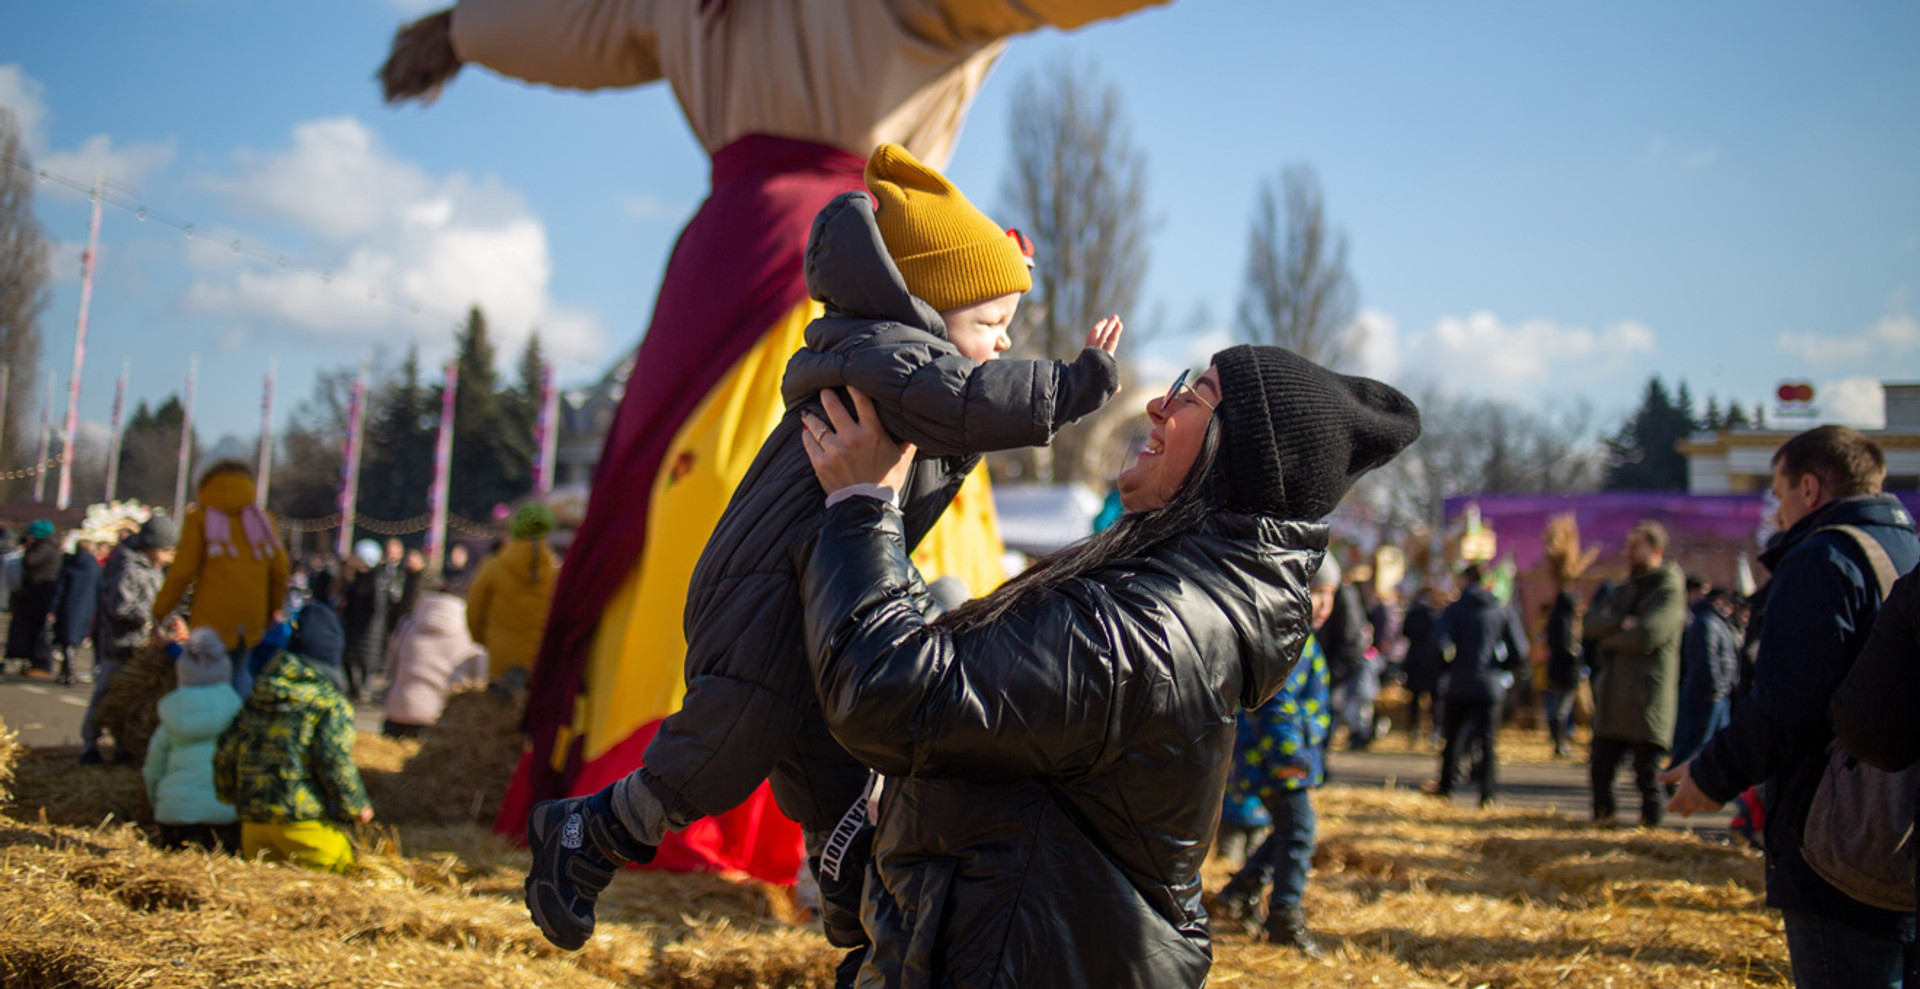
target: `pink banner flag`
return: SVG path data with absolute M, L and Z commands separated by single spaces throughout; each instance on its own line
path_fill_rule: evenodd
M 542 366 L 542 396 L 535 431 L 535 458 L 533 466 L 534 491 L 537 496 L 545 496 L 551 492 L 556 482 L 555 476 L 558 427 L 558 394 L 554 384 L 552 364 Z
M 448 362 L 443 392 L 441 416 L 435 451 L 434 471 L 430 492 L 430 524 L 426 534 L 424 552 L 431 572 L 437 573 L 441 570 L 449 513 L 451 456 L 458 381 L 458 360 Z
M 130 363 L 123 361 L 123 368 L 117 382 L 114 402 L 111 415 L 104 495 L 104 501 L 110 503 L 115 501 L 123 434 L 124 402 Z
M 272 416 L 275 370 L 274 363 L 270 360 L 264 381 L 260 428 L 260 435 L 256 466 L 258 504 L 264 507 L 268 502 L 273 461 Z
M 339 528 L 336 544 L 336 555 L 344 560 L 351 551 L 353 540 L 367 385 L 367 369 L 364 364 L 354 384 L 349 404 L 347 430 L 343 452 L 342 478 L 337 505 Z
M 43 397 L 39 429 L 38 450 L 35 466 L 35 474 L 33 499 L 35 503 L 43 503 L 47 464 L 50 450 L 51 419 L 50 407 L 55 388 L 55 377 L 50 369 L 47 376 L 47 388 Z

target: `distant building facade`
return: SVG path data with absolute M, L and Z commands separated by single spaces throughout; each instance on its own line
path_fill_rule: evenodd
M 1696 433 L 1678 446 L 1688 461 L 1688 492 L 1695 495 L 1758 494 L 1770 491 L 1773 453 L 1789 438 L 1819 422 L 1811 418 L 1806 423 L 1783 429 L 1746 429 Z M 1885 424 L 1882 429 L 1863 431 L 1881 447 L 1889 463 L 1885 489 L 1894 492 L 1920 491 L 1920 382 L 1887 382 L 1883 384 L 1885 396 Z

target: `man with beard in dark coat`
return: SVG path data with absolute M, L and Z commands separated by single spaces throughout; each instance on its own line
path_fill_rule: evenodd
M 1679 787 L 1669 806 L 1677 813 L 1712 812 L 1754 784 L 1769 780 L 1765 833 L 1767 904 L 1782 911 L 1795 984 L 1803 988 L 1901 986 L 1913 950 L 1915 914 L 1873 907 L 1847 896 L 1813 870 L 1801 852 L 1809 806 L 1828 765 L 1828 744 L 1835 738 L 1829 707 L 1882 612 L 1883 595 L 1894 588 L 1879 586 L 1874 556 L 1897 574 L 1912 570 L 1920 557 L 1913 519 L 1896 498 L 1880 493 L 1887 467 L 1881 448 L 1853 428 L 1825 425 L 1790 438 L 1773 456 L 1773 490 L 1780 503 L 1776 518 L 1782 530 L 1760 557 L 1772 575 L 1750 693 L 1726 728 L 1710 739 L 1698 757 L 1662 776 Z

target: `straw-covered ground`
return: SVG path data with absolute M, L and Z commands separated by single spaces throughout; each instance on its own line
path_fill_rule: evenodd
M 518 901 L 526 852 L 486 832 L 517 749 L 511 713 L 477 692 L 457 697 L 439 734 L 422 743 L 361 736 L 357 754 L 381 819 L 361 834 L 360 871 L 346 878 L 148 846 L 142 827 L 147 810 L 137 771 L 127 766 L 77 770 L 72 749 L 19 750 L 0 726 L 0 882 L 13 906 L 0 914 L 0 985 L 26 987 L 502 986 L 829 987 L 835 952 L 797 916 L 784 889 L 716 876 L 629 873 L 602 900 L 600 935 L 582 953 L 566 954 L 545 944 Z M 1755 854 L 1674 832 L 1606 831 L 1538 812 L 1457 810 L 1414 794 L 1331 788 L 1316 795 L 1323 839 L 1307 908 L 1333 950 L 1319 961 L 1262 945 L 1237 931 L 1217 930 L 1213 985 L 1241 987 L 1428 986 L 1703 987 L 1788 984 L 1778 919 L 1760 905 L 1761 866 Z M 1209 867 L 1209 889 L 1224 882 L 1225 867 Z

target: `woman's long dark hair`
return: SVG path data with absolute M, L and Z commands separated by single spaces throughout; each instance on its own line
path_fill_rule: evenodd
M 1097 571 L 1118 560 L 1138 557 L 1165 540 L 1192 528 L 1223 504 L 1225 492 L 1219 456 L 1219 418 L 1210 419 L 1197 458 L 1172 498 L 1161 508 L 1126 513 L 1109 528 L 1042 558 L 987 596 L 970 600 L 934 622 L 935 627 L 957 632 L 968 631 L 994 621 L 1066 581 Z

